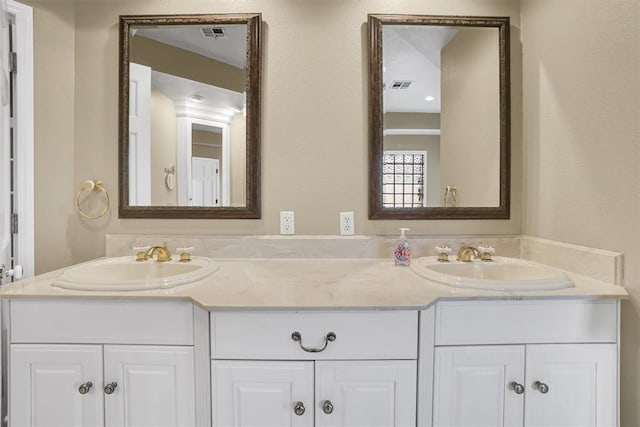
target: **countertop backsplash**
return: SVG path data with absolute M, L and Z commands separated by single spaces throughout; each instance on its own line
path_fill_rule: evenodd
M 393 236 L 324 236 L 302 235 L 291 236 L 269 235 L 265 236 L 177 235 L 148 235 L 106 234 L 106 256 L 123 256 L 135 254 L 133 246 L 160 245 L 166 241 L 170 250 L 174 253 L 177 247 L 193 247 L 192 254 L 200 256 L 229 259 L 286 258 L 296 259 L 315 258 L 360 259 L 385 258 L 393 259 L 393 244 L 397 237 Z M 436 246 L 449 245 L 454 256 L 461 244 L 475 246 L 482 245 L 495 247 L 497 256 L 518 257 L 535 261 L 617 285 L 623 285 L 623 257 L 621 253 L 565 243 L 528 236 L 476 236 L 409 236 L 408 240 L 411 246 L 413 258 L 437 255 Z

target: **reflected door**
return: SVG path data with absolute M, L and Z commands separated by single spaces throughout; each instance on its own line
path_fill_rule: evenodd
M 151 204 L 151 171 L 150 167 L 151 161 L 150 109 L 151 95 L 151 68 L 140 64 L 130 63 L 129 130 L 129 205 L 134 206 L 143 206 Z
M 219 160 L 206 158 L 192 157 L 192 191 L 191 206 L 202 206 L 211 207 L 220 205 L 219 200 L 220 183 L 219 176 Z

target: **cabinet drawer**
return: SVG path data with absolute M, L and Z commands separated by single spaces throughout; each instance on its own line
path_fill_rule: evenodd
M 377 311 L 373 312 L 225 312 L 211 313 L 211 333 L 212 359 L 316 359 L 417 359 L 417 330 L 418 316 L 417 312 L 401 311 Z M 332 331 L 335 335 L 335 340 L 326 342 L 326 336 Z M 293 332 L 298 332 L 301 340 L 295 341 L 292 337 Z M 311 350 L 321 350 L 326 343 L 326 348 L 321 351 L 310 352 L 302 349 L 301 345 Z
M 193 307 L 190 302 L 176 301 L 150 301 L 75 299 L 50 300 L 11 300 L 11 343 L 84 343 L 157 344 L 193 345 Z
M 565 300 L 496 301 L 455 301 L 438 303 L 436 310 L 436 322 L 435 345 L 494 344 L 546 343 L 617 342 L 617 302 L 612 300 Z

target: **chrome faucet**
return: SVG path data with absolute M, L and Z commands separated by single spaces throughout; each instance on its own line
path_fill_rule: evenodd
M 470 246 L 463 245 L 459 249 L 456 260 L 464 262 L 468 262 L 472 261 L 472 254 L 474 258 L 481 258 L 480 252 L 477 248 Z

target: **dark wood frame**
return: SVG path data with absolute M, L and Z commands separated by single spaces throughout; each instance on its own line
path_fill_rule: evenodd
M 169 218 L 192 219 L 261 219 L 260 171 L 261 113 L 261 14 L 201 14 L 199 15 L 150 15 L 120 16 L 119 108 L 119 207 L 118 212 L 120 218 Z M 129 192 L 128 176 L 129 106 L 129 41 L 131 26 L 186 25 L 195 25 L 204 24 L 222 25 L 229 24 L 247 24 L 246 135 L 246 205 L 242 207 L 199 207 L 167 206 L 130 206 L 128 198 Z
M 440 16 L 422 15 L 389 15 L 369 14 L 368 20 L 369 44 L 368 48 L 369 56 L 369 219 L 506 219 L 510 218 L 510 72 L 509 17 Z M 496 27 L 499 31 L 500 140 L 500 164 L 499 207 L 434 207 L 412 208 L 384 208 L 382 202 L 383 126 L 382 67 L 383 39 L 382 35 L 383 25 L 415 25 Z

